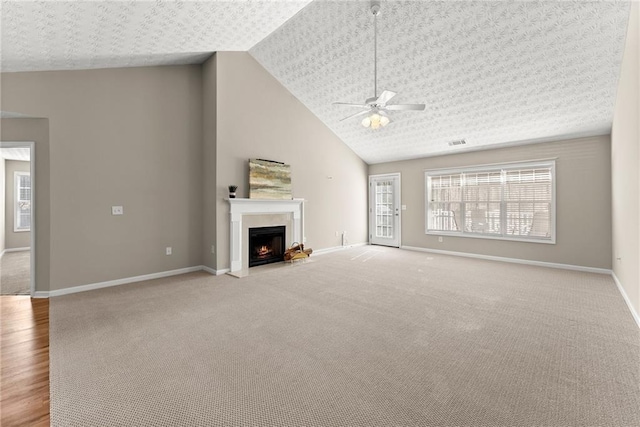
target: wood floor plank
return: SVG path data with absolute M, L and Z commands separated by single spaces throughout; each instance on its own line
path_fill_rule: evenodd
M 0 338 L 0 426 L 46 426 L 50 425 L 49 389 L 49 299 L 32 299 L 27 296 L 1 296 L 0 301 L 0 315 L 1 319 Z

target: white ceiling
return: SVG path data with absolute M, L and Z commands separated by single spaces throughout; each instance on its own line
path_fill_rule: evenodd
M 22 147 L 4 147 L 0 149 L 0 157 L 6 160 L 30 161 L 30 149 Z
M 18 113 L 7 111 L 0 111 L 0 118 L 31 118 L 32 116 L 20 113 Z
M 589 134 L 605 134 L 610 132 L 629 9 L 629 3 L 568 1 L 524 2 L 399 1 L 383 2 L 379 19 L 378 88 L 398 92 L 392 103 L 424 102 L 428 106 L 425 112 L 397 112 L 393 114 L 394 123 L 379 131 L 363 128 L 359 118 L 339 122 L 341 118 L 358 111 L 348 107 L 331 105 L 333 101 L 362 102 L 373 95 L 373 19 L 367 1 L 315 1 L 250 51 L 255 58 L 369 164 L 432 155 L 499 144 L 553 137 Z M 447 142 L 465 138 L 467 146 L 449 147 Z
M 2 72 L 126 67 L 201 63 L 215 51 L 246 51 L 280 26 L 307 4 L 311 0 L 251 0 L 174 2 L 170 1 L 2 1 Z
M 23 2 L 2 0 L 1 67 L 3 72 L 200 63 L 214 51 L 247 50 L 365 161 L 375 163 L 534 140 L 610 132 L 629 9 L 628 2 L 546 1 L 415 1 L 383 0 L 379 24 L 379 90 L 389 89 L 398 92 L 392 103 L 427 103 L 425 112 L 398 112 L 393 115 L 394 123 L 377 132 L 361 127 L 358 119 L 338 121 L 358 110 L 332 105 L 332 101 L 361 102 L 373 95 L 373 21 L 368 0 L 324 1 L 297 0 L 168 2 L 117 1 Z M 467 146 L 449 148 L 448 141 L 466 138 Z

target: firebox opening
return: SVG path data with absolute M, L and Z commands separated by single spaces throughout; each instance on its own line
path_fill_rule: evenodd
M 284 255 L 285 225 L 269 227 L 249 228 L 249 267 L 284 261 Z

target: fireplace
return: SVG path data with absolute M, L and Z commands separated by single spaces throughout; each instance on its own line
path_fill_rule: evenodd
M 270 227 L 249 228 L 248 263 L 249 267 L 283 261 L 284 257 L 285 226 L 272 226 Z

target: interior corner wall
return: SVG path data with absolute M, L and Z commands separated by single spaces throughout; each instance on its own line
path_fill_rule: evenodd
M 35 143 L 35 178 L 34 182 L 35 208 L 35 246 L 36 278 L 35 291 L 50 291 L 51 228 L 50 217 L 51 212 L 50 205 L 51 196 L 50 191 L 50 160 L 49 123 L 47 119 L 13 118 L 0 120 L 0 140 L 17 142 L 26 141 Z M 3 93 L 7 88 L 3 86 Z
M 402 245 L 436 250 L 440 250 L 606 269 L 611 269 L 611 186 L 610 136 L 601 136 L 471 152 L 404 161 L 370 165 L 370 174 L 401 172 L 401 192 L 402 204 L 408 206 L 402 213 Z M 425 234 L 425 170 L 523 161 L 556 158 L 556 244 L 549 244 L 463 237 L 443 236 L 443 242 L 438 242 L 438 236 Z
M 0 156 L 0 258 L 4 252 L 5 248 L 5 222 L 6 224 L 5 215 L 5 159 Z
M 613 235 L 613 270 L 636 312 L 640 314 L 640 148 L 640 60 L 639 56 L 640 44 L 640 4 L 632 1 L 623 61 L 618 85 L 612 132 L 612 199 Z
M 203 64 L 202 69 L 203 107 L 203 154 L 202 158 L 203 166 L 203 236 L 202 243 L 203 265 L 212 269 L 217 269 L 216 254 L 216 238 L 217 234 L 216 221 L 216 201 L 217 197 L 216 184 L 216 133 L 217 111 L 217 95 L 216 62 L 217 54 L 215 54 Z
M 2 73 L 1 110 L 49 118 L 51 210 L 51 254 L 50 291 L 202 265 L 202 74 L 200 65 L 70 71 Z M 124 216 L 112 216 L 112 205 L 124 206 Z M 164 255 L 167 246 L 174 248 L 171 256 Z
M 217 269 L 229 268 L 229 206 L 226 200 L 229 185 L 238 185 L 238 197 L 249 197 L 248 158 L 258 158 L 279 161 L 291 165 L 293 197 L 306 199 L 304 217 L 306 244 L 315 250 L 341 246 L 341 237 L 335 235 L 345 232 L 348 244 L 367 243 L 367 186 L 368 166 L 310 111 L 285 88 L 247 52 L 218 52 L 216 56 L 217 66 L 217 195 Z
M 15 171 L 26 172 L 30 172 L 30 162 L 26 161 L 7 160 L 5 163 L 5 248 L 9 249 L 26 248 L 30 247 L 31 235 L 30 231 L 14 231 L 15 211 L 15 190 L 16 186 L 15 179 Z

